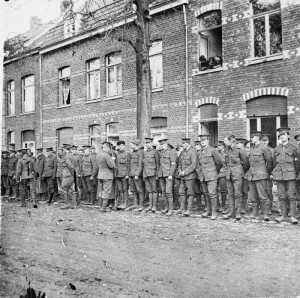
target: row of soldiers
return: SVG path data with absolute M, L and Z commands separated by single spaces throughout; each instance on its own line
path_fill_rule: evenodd
M 231 135 L 219 142 L 217 149 L 209 146 L 209 135 L 200 135 L 200 140 L 195 142 L 195 146 L 191 146 L 191 139 L 183 138 L 181 143 L 174 148 L 165 138 L 159 141 L 159 150 L 154 149 L 152 138 L 145 138 L 142 144 L 138 139 L 130 143 L 131 150 L 130 154 L 125 151 L 125 141 L 117 142 L 118 150 L 112 150 L 110 142 L 102 143 L 102 150 L 97 154 L 94 147 L 86 146 L 79 148 L 66 144 L 58 149 L 57 156 L 53 153 L 53 148 L 46 148 L 46 157 L 42 154 L 43 148 L 37 149 L 37 158 L 28 155 L 28 150 L 22 150 L 23 157 L 17 162 L 15 179 L 21 183 L 21 190 L 22 205 L 25 205 L 26 192 L 30 190 L 34 206 L 36 207 L 36 196 L 34 192 L 42 183 L 46 181 L 48 197 L 50 201 L 60 193 L 65 202 L 63 209 L 76 207 L 80 200 L 86 199 L 93 205 L 98 198 L 102 211 L 110 211 L 109 205 L 116 209 L 120 209 L 150 212 L 156 212 L 160 192 L 165 206 L 161 212 L 172 216 L 174 203 L 180 202 L 180 208 L 174 212 L 190 216 L 195 196 L 200 206 L 202 193 L 205 199 L 206 212 L 201 215 L 205 218 L 209 217 L 213 220 L 217 218 L 217 211 L 223 211 L 225 219 L 234 218 L 238 220 L 242 218 L 248 198 L 252 203 L 252 213 L 249 218 L 258 218 L 260 207 L 263 213 L 264 220 L 268 221 L 273 202 L 272 193 L 273 180 L 277 184 L 281 215 L 276 221 L 287 221 L 289 210 L 292 223 L 297 223 L 296 214 L 296 194 L 299 187 L 299 160 L 300 150 L 289 142 L 289 128 L 278 128 L 280 145 L 274 149 L 268 146 L 270 136 L 257 132 L 251 132 L 251 143 Z M 128 188 L 133 196 L 133 205 L 129 207 Z M 145 196 L 149 201 L 148 207 L 144 208 Z M 226 198 L 229 203 L 229 210 L 225 211 Z M 295 139 L 300 145 L 300 135 L 296 135 Z M 41 167 L 37 166 L 39 159 L 43 160 Z M 221 202 L 219 202 L 218 189 L 221 194 Z M 58 191 L 54 191 L 56 182 Z

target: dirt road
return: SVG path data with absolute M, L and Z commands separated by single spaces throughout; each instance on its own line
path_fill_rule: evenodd
M 40 204 L 38 209 L 33 209 L 29 218 L 26 209 L 17 207 L 17 203 L 4 203 L 2 204 L 1 225 L 1 264 L 0 297 L 18 297 L 25 292 L 29 279 L 33 288 L 44 292 L 50 297 L 202 297 L 295 297 L 300 295 L 300 226 L 246 221 L 242 222 L 218 220 L 214 221 L 197 217 L 186 218 L 175 216 L 169 218 L 160 214 L 144 214 L 124 211 L 101 214 L 98 208 L 81 207 L 74 210 L 60 210 L 57 205 Z M 77 289 L 71 290 L 70 283 Z

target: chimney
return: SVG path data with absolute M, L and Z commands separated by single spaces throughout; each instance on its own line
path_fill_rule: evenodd
M 41 25 L 42 27 L 42 19 L 36 16 L 32 16 L 30 19 L 30 30 L 31 32 L 36 30 L 40 28 Z
M 69 9 L 70 5 L 70 1 L 68 0 L 61 0 L 60 8 L 61 14 L 63 14 Z

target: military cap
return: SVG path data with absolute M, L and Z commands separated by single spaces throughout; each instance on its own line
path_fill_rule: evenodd
M 61 151 L 65 148 L 63 146 L 59 146 L 57 149 L 57 150 L 61 150 Z
M 79 149 L 78 147 L 78 151 L 84 151 L 84 148 L 80 147 Z
M 225 142 L 221 140 L 219 140 L 218 143 L 218 145 L 222 145 L 225 146 Z
M 246 140 L 245 138 L 236 138 L 236 142 L 239 143 L 240 143 L 244 144 Z
M 153 138 L 149 137 L 145 137 L 144 139 L 146 143 L 152 142 L 153 140 Z
M 23 150 L 21 148 L 16 150 L 17 152 L 21 152 Z
M 106 141 L 102 142 L 102 145 L 106 144 L 110 147 L 111 147 L 111 143 L 109 141 Z
M 53 152 L 53 147 L 47 147 L 46 150 L 46 152 Z
M 160 143 L 164 143 L 168 141 L 168 139 L 167 138 L 163 138 L 157 141 Z
M 82 145 L 83 149 L 90 149 L 92 147 L 89 145 L 83 145 L 83 147 Z
M 68 144 L 63 144 L 63 148 L 69 150 L 71 149 L 72 145 Z
M 117 142 L 117 146 L 121 145 L 125 145 L 125 141 L 121 140 Z
M 72 145 L 71 148 L 71 149 L 76 150 L 77 150 L 77 146 L 76 145 Z
M 279 134 L 280 135 L 284 134 L 285 133 L 289 133 L 290 130 L 292 130 L 288 127 L 281 127 L 277 129 L 277 131 Z
M 91 145 L 90 148 L 90 149 L 94 149 L 95 150 L 96 149 L 95 146 Z
M 10 149 L 9 152 L 14 153 L 16 153 L 16 150 L 14 149 Z
M 133 145 L 139 146 L 140 144 L 140 140 L 139 139 L 135 139 L 135 140 L 130 141 L 130 143 L 135 144 Z
M 39 148 L 37 148 L 36 151 L 39 152 L 43 152 L 43 148 L 41 147 Z
M 298 141 L 300 140 L 300 133 L 296 135 L 295 134 L 294 138 L 297 142 Z
M 3 149 L 2 154 L 8 154 L 10 153 L 6 150 L 4 150 Z
M 174 149 L 174 146 L 172 144 L 168 143 L 168 147 L 171 149 Z
M 22 148 L 21 151 L 22 154 L 27 154 L 28 148 Z
M 200 145 L 201 143 L 201 141 L 199 140 L 195 140 L 194 143 L 196 145 Z
M 260 131 L 251 131 L 250 133 L 250 137 L 257 136 L 259 136 L 259 138 L 262 134 L 262 132 Z
M 199 134 L 200 140 L 205 139 L 207 139 L 211 136 L 208 134 L 201 134 L 200 136 Z
M 183 137 L 185 138 L 182 138 L 182 143 L 190 143 L 191 138 L 187 137 Z
M 263 133 L 262 136 L 262 140 L 269 140 L 271 135 L 266 133 Z

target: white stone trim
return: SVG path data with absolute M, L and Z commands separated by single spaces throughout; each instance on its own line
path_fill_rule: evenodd
M 199 99 L 195 101 L 195 105 L 196 107 L 207 104 L 214 104 L 219 105 L 219 98 L 214 97 L 210 96 L 212 97 L 206 97 Z
M 262 88 L 251 91 L 242 95 L 242 97 L 244 101 L 245 102 L 252 99 L 260 96 L 269 95 L 273 95 L 286 96 L 287 98 L 289 91 L 289 89 L 280 87 L 264 87 L 266 88 Z
M 216 10 L 222 10 L 223 4 L 222 0 L 221 2 L 213 3 L 211 3 L 207 5 L 203 6 L 199 9 L 196 11 L 195 12 L 195 16 L 196 18 L 200 16 L 202 14 L 209 11 Z

